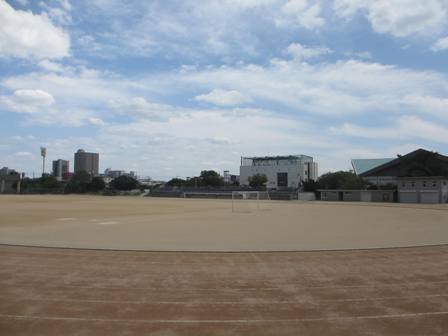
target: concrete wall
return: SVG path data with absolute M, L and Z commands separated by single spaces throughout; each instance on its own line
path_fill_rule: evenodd
M 437 178 L 423 177 L 421 178 L 403 178 L 399 180 L 398 185 L 399 202 L 426 203 L 430 199 L 434 199 L 428 202 L 433 203 L 448 203 L 448 180 Z
M 394 190 L 320 190 L 321 194 L 321 200 L 326 201 L 335 201 L 358 202 L 362 201 L 367 202 L 394 202 Z

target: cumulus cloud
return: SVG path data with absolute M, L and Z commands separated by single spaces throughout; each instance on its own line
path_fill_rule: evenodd
M 431 49 L 435 52 L 446 50 L 448 49 L 448 36 L 443 38 L 442 38 L 438 40 L 432 45 Z
M 47 108 L 55 103 L 54 97 L 49 93 L 42 90 L 37 89 L 35 90 L 16 90 L 12 95 L 8 96 L 0 96 L 0 102 L 8 109 L 18 113 L 25 113 L 30 114 L 39 113 L 40 108 Z
M 69 55 L 70 44 L 69 35 L 61 29 L 55 26 L 45 14 L 37 15 L 28 11 L 16 10 L 9 5 L 6 1 L 0 1 L 0 57 L 36 58 L 38 59 L 47 58 L 51 59 L 64 57 Z
M 195 100 L 205 102 L 211 103 L 216 105 L 225 106 L 231 106 L 240 105 L 252 101 L 250 99 L 239 92 L 235 90 L 227 90 L 215 89 L 210 92 L 206 94 L 199 95 L 195 97 Z
M 373 1 L 367 0 L 335 0 L 334 5 L 335 11 L 340 17 L 350 18 L 359 12 L 366 16 L 375 31 L 379 33 L 388 33 L 398 37 L 403 37 L 415 34 L 429 34 L 438 31 L 444 27 L 448 18 L 448 5 L 445 0 L 430 0 L 426 1 L 404 0 L 377 0 Z

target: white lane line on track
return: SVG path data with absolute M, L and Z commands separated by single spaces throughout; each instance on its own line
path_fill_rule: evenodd
M 101 225 L 116 225 L 121 223 L 117 221 L 105 221 L 103 222 L 97 222 L 94 224 Z
M 436 298 L 441 298 L 448 297 L 448 294 L 432 294 L 428 295 L 416 295 L 408 296 L 386 297 L 359 298 L 347 299 L 312 300 L 279 300 L 267 301 L 260 300 L 257 302 L 252 302 L 248 301 L 244 302 L 240 301 L 181 301 L 156 301 L 142 300 L 138 301 L 124 300 L 108 300 L 86 299 L 47 298 L 28 298 L 23 299 L 17 298 L 10 298 L 6 296 L 0 296 L 0 299 L 11 301 L 36 301 L 59 302 L 99 303 L 112 304 L 129 304 L 142 305 L 146 304 L 151 305 L 189 305 L 193 306 L 202 305 L 280 305 L 293 305 L 297 304 L 318 305 L 322 303 L 343 302 L 357 302 L 376 301 L 399 300 L 415 299 Z
M 67 284 L 53 285 L 49 285 L 45 283 L 32 284 L 28 283 L 20 283 L 22 284 L 15 283 L 13 287 L 36 287 L 49 289 L 62 287 L 69 288 L 97 289 L 118 290 L 122 290 L 131 291 L 135 290 L 156 291 L 166 290 L 171 291 L 214 291 L 218 291 L 222 292 L 227 291 L 272 291 L 279 290 L 283 291 L 285 287 L 271 287 L 249 288 L 228 288 L 224 287 L 208 288 L 196 288 L 192 287 L 188 288 L 174 287 L 136 287 L 106 286 L 91 286 Z M 441 284 L 447 284 L 448 280 L 441 280 L 443 281 L 414 282 L 395 284 L 357 285 L 335 286 L 286 286 L 290 289 L 300 290 L 319 289 L 340 289 L 367 288 L 380 289 L 392 287 L 402 287 L 427 286 Z M 9 284 L 0 282 L 0 286 L 7 286 Z
M 448 311 L 443 311 L 439 312 L 411 313 L 398 314 L 382 315 L 351 316 L 343 317 L 302 318 L 304 319 L 258 319 L 250 320 L 246 319 L 232 320 L 162 320 L 117 319 L 93 318 L 63 317 L 55 316 L 42 316 L 20 315 L 0 314 L 0 318 L 24 319 L 37 320 L 55 320 L 78 321 L 100 322 L 117 323 L 127 323 L 168 324 L 233 324 L 278 323 L 293 323 L 312 322 L 333 321 L 375 319 L 418 318 L 419 317 L 448 315 Z

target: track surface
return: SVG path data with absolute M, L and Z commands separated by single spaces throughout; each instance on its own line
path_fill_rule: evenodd
M 237 335 L 422 335 L 448 335 L 448 246 L 378 250 L 322 252 L 246 253 L 183 253 L 102 251 L 0 246 L 0 335 Z

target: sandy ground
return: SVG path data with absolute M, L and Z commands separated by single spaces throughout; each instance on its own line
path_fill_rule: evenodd
M 140 250 L 181 251 L 284 251 L 416 246 L 443 244 L 448 243 L 448 204 L 430 206 L 394 204 L 336 203 L 262 202 L 260 210 L 232 213 L 230 200 L 173 199 L 133 197 L 38 196 L 0 196 L 0 243 L 40 246 Z M 237 210 L 246 210 L 254 204 L 237 204 Z
M 80 335 L 84 336 L 145 335 L 171 336 L 178 335 L 282 335 L 349 336 L 370 335 L 397 336 L 448 335 L 448 246 L 376 250 L 265 253 L 186 253 L 73 250 L 0 246 L 0 335 L 12 336 L 17 335 Z

